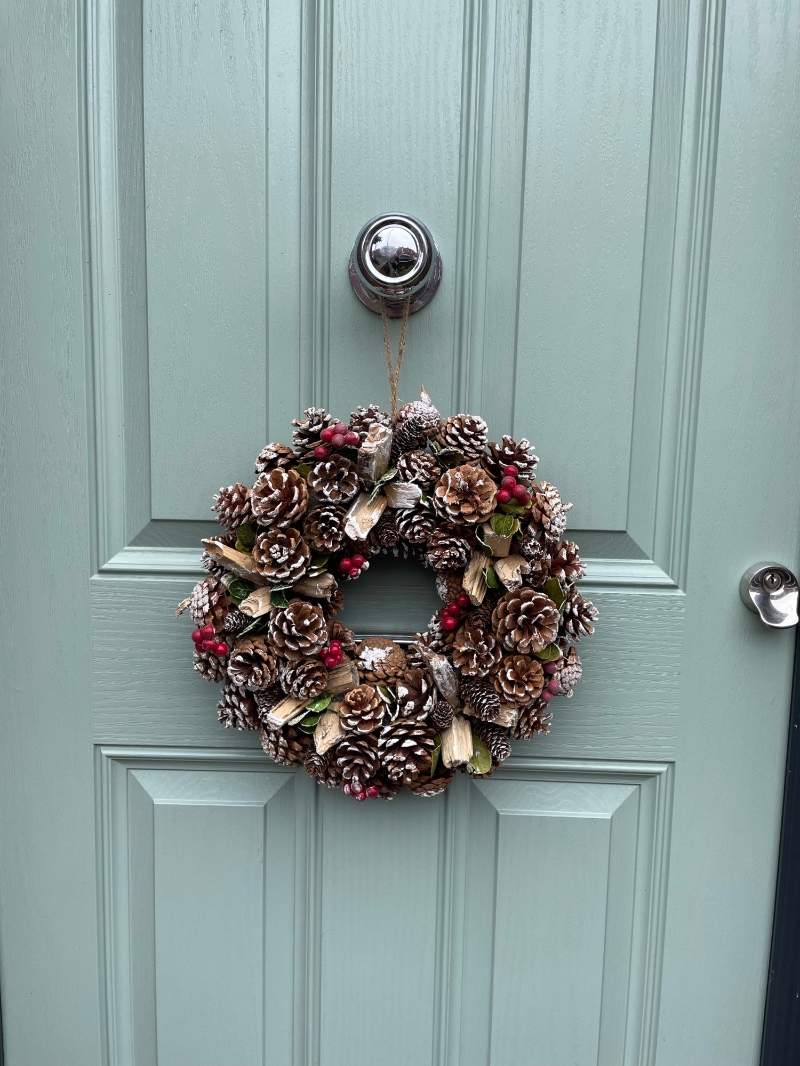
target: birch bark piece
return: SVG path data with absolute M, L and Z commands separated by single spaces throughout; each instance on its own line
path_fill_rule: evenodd
M 407 483 L 392 481 L 382 487 L 388 503 L 388 507 L 392 509 L 411 509 L 418 504 L 422 496 L 422 489 L 418 484 L 411 482 Z
M 211 558 L 230 571 L 258 586 L 263 586 L 268 583 L 266 578 L 259 573 L 252 557 L 229 546 L 210 539 L 205 539 L 201 541 L 205 550 Z
M 472 604 L 477 606 L 482 603 L 486 595 L 488 588 L 485 575 L 489 564 L 489 558 L 479 551 L 475 551 L 465 570 L 462 582 L 462 586 L 469 597 Z
M 288 724 L 292 724 L 304 716 L 307 707 L 310 700 L 301 700 L 291 696 L 287 696 L 271 710 L 267 716 L 267 721 L 271 726 L 282 727 Z
M 355 663 L 349 661 L 343 663 L 329 672 L 325 691 L 332 695 L 338 695 L 346 692 L 356 687 L 360 683 L 357 668 Z
M 420 653 L 427 662 L 437 688 L 442 697 L 455 709 L 459 710 L 459 689 L 457 676 L 449 660 L 445 657 L 437 653 L 432 653 L 421 649 Z
M 501 558 L 509 556 L 513 536 L 501 536 L 494 531 L 489 523 L 482 525 L 482 537 L 484 542 L 491 552 L 494 557 Z
M 368 494 L 362 493 L 357 498 L 347 514 L 345 522 L 345 535 L 352 540 L 365 540 L 371 530 L 377 523 L 387 506 L 388 501 L 384 495 L 378 495 L 373 501 Z
M 530 563 L 520 555 L 515 554 L 503 559 L 498 559 L 493 565 L 498 578 L 509 591 L 514 591 L 522 586 L 524 575 L 530 572 Z
M 270 612 L 273 608 L 271 600 L 271 589 L 267 587 L 262 587 L 255 590 L 244 600 L 240 603 L 239 608 L 243 613 L 253 618 L 262 616 Z
M 449 727 L 441 733 L 442 746 L 441 751 L 442 762 L 446 767 L 451 768 L 468 763 L 473 753 L 473 743 L 470 723 L 463 716 L 456 716 Z
M 346 734 L 341 724 L 338 712 L 334 710 L 326 710 L 321 716 L 313 734 L 315 750 L 320 754 L 324 754 L 339 742 Z
M 367 483 L 373 483 L 386 473 L 389 466 L 393 439 L 393 432 L 390 427 L 379 423 L 373 423 L 370 427 L 367 436 L 358 451 L 357 464 L 357 471 L 360 478 Z
M 295 582 L 290 591 L 313 598 L 329 599 L 333 594 L 338 586 L 335 577 L 328 572 L 314 577 L 304 577 Z

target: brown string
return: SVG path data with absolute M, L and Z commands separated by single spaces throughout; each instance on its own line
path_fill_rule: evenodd
M 406 336 L 410 310 L 411 295 L 409 295 L 404 301 L 400 336 L 398 346 L 397 364 L 393 366 L 393 361 L 389 331 L 389 318 L 383 297 L 379 297 L 383 327 L 383 333 L 387 364 L 387 368 L 391 392 L 391 407 L 392 421 L 396 419 L 398 412 L 398 402 L 397 397 L 399 380 L 405 349 Z

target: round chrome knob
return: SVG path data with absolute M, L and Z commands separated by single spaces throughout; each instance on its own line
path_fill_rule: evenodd
M 407 297 L 411 296 L 410 311 L 415 312 L 428 304 L 437 290 L 442 274 L 441 258 L 429 230 L 415 218 L 400 214 L 388 214 L 377 217 L 366 224 L 359 233 L 350 257 L 349 274 L 351 284 L 359 300 L 373 311 L 380 312 L 380 299 L 383 298 L 389 317 L 398 317 L 402 315 L 403 304 Z

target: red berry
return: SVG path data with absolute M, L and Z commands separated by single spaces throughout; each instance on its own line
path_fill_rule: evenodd
M 547 689 L 546 689 L 541 693 L 540 698 L 545 702 L 549 702 L 553 697 L 553 693 Z
M 214 626 L 210 624 L 205 624 L 200 630 L 201 637 L 204 639 L 208 639 L 214 637 L 216 632 Z
M 364 556 L 360 554 L 355 554 L 352 558 L 353 567 L 358 568 L 362 567 L 365 561 L 366 561 Z
M 529 492 L 525 486 L 521 484 L 517 484 L 513 491 L 514 498 L 521 503 L 527 503 L 531 497 Z
M 341 659 L 334 655 L 326 655 L 324 659 L 325 664 L 328 669 L 331 669 L 339 665 Z
M 375 785 L 370 785 L 366 790 L 366 795 L 370 798 L 377 798 L 380 794 L 380 790 L 379 786 Z
M 519 470 L 517 466 L 513 464 L 509 464 L 503 468 L 503 472 L 504 476 L 516 477 L 519 473 Z
M 334 448 L 339 449 L 343 447 L 346 440 L 346 436 L 339 433 L 335 433 L 332 438 L 331 443 Z
M 354 579 L 359 577 L 362 571 L 361 569 L 354 566 L 349 573 L 349 578 Z
M 552 678 L 548 683 L 547 688 L 549 691 L 555 694 L 559 692 L 560 688 L 560 681 L 556 678 Z
M 348 431 L 345 436 L 346 444 L 351 445 L 355 445 L 359 444 L 360 440 L 358 432 L 353 431 Z
M 313 453 L 316 458 L 321 460 L 327 458 L 331 450 L 325 445 L 320 445 L 315 448 Z
M 321 432 L 320 437 L 323 442 L 328 443 L 331 441 L 334 435 L 334 432 L 332 428 L 326 428 Z
M 366 789 L 360 793 L 354 794 L 357 801 L 365 801 L 367 797 Z
M 349 782 L 344 784 L 342 790 L 345 795 L 352 795 L 352 790 Z
M 510 501 L 512 497 L 510 492 L 506 489 L 501 489 L 497 494 L 497 499 L 498 503 L 502 504 L 506 504 Z
M 196 643 L 200 643 L 204 638 L 201 630 L 198 628 L 193 631 L 191 635 L 191 639 Z
M 469 596 L 465 593 L 461 593 L 457 598 L 456 602 L 460 608 L 465 609 L 469 607 L 471 602 Z
M 339 564 L 339 568 L 342 572 L 347 573 L 351 571 L 353 567 L 353 563 L 352 559 L 348 558 L 343 558 Z
M 548 675 L 554 675 L 557 671 L 557 666 L 555 662 L 549 662 L 544 665 L 544 673 Z
M 457 619 L 451 615 L 443 615 L 441 623 L 442 627 L 446 630 L 451 630 L 455 629 L 458 624 Z
M 355 779 L 351 783 L 351 788 L 354 795 L 358 795 L 366 792 L 364 787 L 359 780 Z
M 336 640 L 332 640 L 329 645 L 330 650 L 333 652 L 340 652 L 342 647 L 340 641 Z
M 514 490 L 518 484 L 516 478 L 512 476 L 507 476 L 502 479 L 501 483 L 501 487 L 510 491 Z
M 218 657 L 222 657 L 228 654 L 228 645 L 220 641 L 216 646 L 215 653 Z
M 215 639 L 204 639 L 199 646 L 203 650 L 209 652 L 216 652 L 217 643 Z
M 349 426 L 339 421 L 337 421 L 332 428 L 333 428 L 334 434 L 346 435 L 349 430 Z

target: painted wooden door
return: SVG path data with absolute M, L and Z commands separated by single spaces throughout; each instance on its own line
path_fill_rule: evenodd
M 5 99 L 17 114 L 2 130 L 4 251 L 3 336 L 4 713 L 0 949 L 6 1066 L 574 1066 L 752 1066 L 757 1059 L 769 943 L 793 635 L 767 632 L 738 602 L 739 574 L 763 557 L 798 565 L 797 307 L 798 5 L 790 0 L 586 0 L 566 5 L 537 0 L 218 0 L 47 0 L 5 7 Z M 483 412 L 494 431 L 529 435 L 546 471 L 574 502 L 572 529 L 591 561 L 587 586 L 602 614 L 579 693 L 559 708 L 551 735 L 519 747 L 504 771 L 482 784 L 460 779 L 445 798 L 358 805 L 264 759 L 253 736 L 227 734 L 216 724 L 215 693 L 187 668 L 187 630 L 171 611 L 193 582 L 213 491 L 251 473 L 252 457 L 312 401 L 345 416 L 358 404 L 387 399 L 379 320 L 359 305 L 347 285 L 346 260 L 359 225 L 382 210 L 409 210 L 430 225 L 444 256 L 444 281 L 432 305 L 412 320 L 402 390 L 408 400 L 423 381 L 443 410 Z M 414 632 L 435 600 L 425 576 L 375 570 L 353 592 L 349 618 L 362 631 Z

